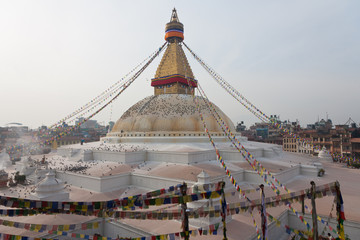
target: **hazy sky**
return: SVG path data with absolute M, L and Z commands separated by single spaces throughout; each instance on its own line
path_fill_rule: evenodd
M 113 84 L 164 43 L 164 28 L 170 17 L 172 8 L 176 7 L 179 18 L 185 28 L 185 43 L 241 93 L 267 114 L 277 114 L 284 120 L 299 120 L 302 125 L 315 122 L 318 117 L 326 119 L 326 112 L 335 124 L 345 123 L 349 117 L 360 123 L 360 26 L 360 1 L 333 0 L 269 1 L 148 1 L 10 1 L 0 0 L 0 126 L 13 122 L 20 122 L 33 128 L 43 125 L 51 125 L 83 105 Z M 192 56 L 185 50 L 194 73 L 210 99 L 221 108 L 234 122 L 244 121 L 247 126 L 258 120 L 218 86 Z M 94 118 L 101 122 L 116 121 L 124 111 L 139 100 L 154 93 L 150 84 L 160 60 L 158 57 L 153 63 L 118 99 L 111 107 Z

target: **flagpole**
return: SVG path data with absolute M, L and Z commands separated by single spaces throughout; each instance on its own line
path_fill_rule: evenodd
M 183 216 L 183 219 L 182 226 L 184 234 L 184 238 L 185 240 L 189 240 L 189 225 L 187 209 L 187 205 L 185 201 L 185 196 L 187 195 L 186 190 L 187 192 L 187 185 L 184 181 L 183 184 L 180 188 L 181 192 L 181 194 L 183 197 L 183 203 L 181 203 L 182 212 Z
M 336 208 L 337 210 L 337 216 L 338 224 L 337 228 L 338 232 L 338 235 L 340 239 L 345 239 L 345 237 L 344 226 L 343 226 L 345 218 L 344 208 L 343 204 L 343 200 L 340 189 L 340 185 L 338 181 L 336 181 L 335 188 L 336 186 L 337 200 Z
M 302 214 L 304 218 L 305 215 L 305 195 L 301 195 L 302 210 Z
M 261 191 L 260 193 L 261 195 L 261 209 L 260 207 L 261 213 L 261 220 L 262 234 L 262 239 L 265 240 L 267 239 L 267 224 L 265 202 L 265 200 L 264 185 L 262 184 L 259 186 Z
M 311 196 L 312 212 L 313 230 L 313 238 L 314 240 L 318 240 L 319 239 L 318 232 L 317 216 L 316 209 L 316 205 L 315 201 L 316 195 L 315 197 L 316 191 L 316 186 L 314 181 L 312 181 L 310 182 L 311 186 Z
M 221 192 L 221 202 L 222 214 L 223 231 L 223 240 L 227 240 L 227 239 L 226 230 L 227 232 L 226 225 L 226 212 L 227 204 L 226 202 L 224 189 L 225 187 L 225 182 L 223 181 L 220 182 Z

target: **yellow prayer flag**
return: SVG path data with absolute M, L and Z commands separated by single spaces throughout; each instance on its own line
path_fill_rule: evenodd
M 155 200 L 156 207 L 157 206 L 163 205 L 162 204 L 162 199 L 158 198 Z
M 221 196 L 219 195 L 218 192 L 215 191 L 211 193 L 211 198 L 217 198 Z

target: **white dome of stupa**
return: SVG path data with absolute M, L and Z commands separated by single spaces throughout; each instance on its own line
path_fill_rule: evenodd
M 188 142 L 195 138 L 204 137 L 204 141 L 209 141 L 205 137 L 203 123 L 197 110 L 197 107 L 193 100 L 193 96 L 184 94 L 160 94 L 162 95 L 149 96 L 138 102 L 128 109 L 115 124 L 112 130 L 103 140 L 111 141 L 117 138 L 119 142 L 132 141 L 148 138 L 160 138 L 158 137 L 174 138 L 173 141 L 181 141 L 181 137 L 185 137 Z M 209 133 L 214 137 L 226 139 L 226 137 L 210 111 L 202 97 L 196 97 L 199 104 L 201 113 L 206 123 Z M 212 104 L 222 119 L 230 129 L 235 134 L 235 128 L 233 123 L 213 102 Z
M 184 94 L 164 94 L 160 95 L 147 97 L 129 108 L 115 124 L 112 130 L 112 133 L 124 131 L 122 132 L 203 132 L 203 125 L 193 100 L 193 96 Z M 208 130 L 211 132 L 222 132 L 202 98 L 198 97 L 201 112 L 207 124 Z M 213 104 L 223 120 L 225 121 L 232 131 L 235 131 L 233 122 L 217 107 Z

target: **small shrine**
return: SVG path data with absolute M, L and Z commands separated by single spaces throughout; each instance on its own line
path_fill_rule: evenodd
M 65 201 L 69 199 L 69 193 L 65 191 L 65 186 L 61 180 L 55 178 L 55 174 L 52 170 L 46 174 L 46 178 L 39 182 L 37 186 L 33 195 L 36 198 L 40 200 L 48 200 Z
M 331 161 L 332 161 L 332 158 L 329 152 L 324 146 L 319 153 L 318 156 L 318 157 L 324 160 Z

